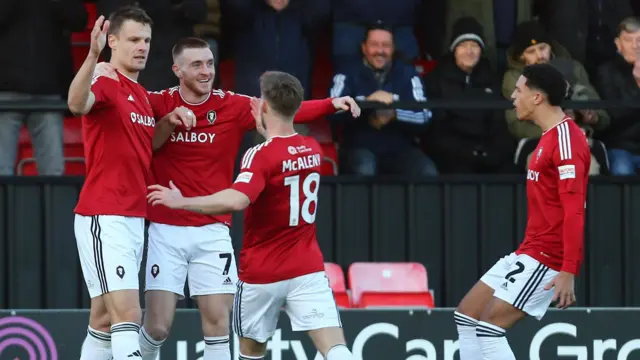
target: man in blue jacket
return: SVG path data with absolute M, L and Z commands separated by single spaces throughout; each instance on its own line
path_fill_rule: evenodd
M 332 121 L 344 123 L 341 153 L 341 165 L 344 172 L 368 176 L 379 174 L 407 174 L 423 176 L 437 175 L 437 171 L 433 163 L 418 147 L 415 139 L 425 130 L 431 115 L 429 110 L 377 109 L 369 109 L 358 120 L 342 121 L 347 119 L 341 115 L 334 116 Z M 412 65 L 393 59 L 394 49 L 393 33 L 383 25 L 378 24 L 368 29 L 361 48 L 364 57 L 346 65 L 335 74 L 330 92 L 330 97 L 350 96 L 362 101 L 375 101 L 388 104 L 398 101 L 426 101 L 422 81 Z

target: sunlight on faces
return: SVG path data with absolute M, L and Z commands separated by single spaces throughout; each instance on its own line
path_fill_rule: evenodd
M 532 120 L 532 115 L 537 105 L 538 105 L 542 102 L 544 95 L 541 91 L 527 87 L 527 78 L 521 75 L 517 81 L 515 89 L 511 96 L 518 120 Z
M 538 64 L 545 63 L 549 62 L 551 58 L 551 46 L 546 43 L 539 43 L 539 44 L 528 46 L 524 51 L 522 55 L 522 59 L 526 65 Z
M 394 50 L 393 35 L 389 32 L 385 30 L 371 30 L 366 41 L 362 45 L 362 51 L 367 62 L 375 69 L 383 69 L 391 60 Z
M 175 74 L 180 80 L 180 86 L 185 87 L 194 93 L 200 96 L 206 95 L 212 91 L 213 83 L 215 72 L 214 60 L 212 52 L 209 48 L 188 48 L 183 50 L 181 54 L 174 59 L 174 64 L 172 68 Z
M 615 39 L 616 47 L 627 63 L 633 64 L 635 62 L 640 60 L 638 57 L 638 53 L 640 50 L 640 30 L 632 32 L 621 31 L 620 36 Z
M 121 27 L 116 33 L 108 35 L 108 42 L 109 46 L 112 50 L 112 60 L 129 72 L 137 72 L 142 71 L 145 67 L 150 48 L 151 32 L 151 28 L 149 24 L 144 24 L 131 20 L 126 20 Z
M 479 60 L 481 55 L 482 50 L 479 44 L 476 41 L 468 40 L 462 42 L 455 47 L 454 55 L 457 66 L 465 71 L 469 71 L 475 67 Z

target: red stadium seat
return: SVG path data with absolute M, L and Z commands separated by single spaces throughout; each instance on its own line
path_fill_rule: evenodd
M 357 307 L 364 308 L 397 307 L 422 308 L 434 308 L 435 306 L 433 296 L 431 292 L 417 292 L 413 293 L 409 292 L 400 293 L 394 292 L 363 292 Z
M 345 286 L 345 277 L 343 272 L 340 266 L 336 264 L 332 263 L 325 263 L 325 273 L 329 281 L 331 287 L 333 291 L 337 306 L 340 308 L 347 308 L 351 307 L 351 302 Z
M 219 63 L 217 71 L 216 77 L 219 77 L 220 81 L 220 89 L 229 90 L 233 90 L 235 83 L 235 62 L 232 60 L 224 60 Z
M 80 118 L 66 118 L 64 124 L 64 145 L 65 175 L 85 175 L 85 166 L 82 135 L 81 122 Z M 30 176 L 38 175 L 33 149 L 29 135 L 26 129 L 22 127 L 20 135 L 16 173 L 17 175 Z
M 348 275 L 353 304 L 357 307 L 396 307 L 400 306 L 411 307 L 424 307 L 431 308 L 435 306 L 432 293 L 428 287 L 427 271 L 423 265 L 418 263 L 353 263 L 349 269 Z
M 96 12 L 96 7 L 95 3 L 84 3 L 88 14 L 87 26 L 84 32 L 72 33 L 71 39 L 72 47 L 72 55 L 74 66 L 74 73 L 78 70 L 84 61 L 89 51 L 90 39 L 90 35 L 97 17 Z
M 438 61 L 434 60 L 423 60 L 419 59 L 414 62 L 414 67 L 415 65 L 416 70 L 421 77 L 427 74 L 432 71 L 435 67 Z
M 330 53 L 331 55 L 331 43 L 330 32 L 328 31 L 315 43 L 317 44 L 315 53 L 314 66 L 312 76 L 312 93 L 311 95 L 313 99 L 322 99 L 327 97 L 329 92 L 333 77 L 333 68 Z
M 338 154 L 337 145 L 334 143 L 330 143 L 326 144 L 320 144 L 323 151 L 323 160 L 321 166 L 321 175 L 326 176 L 334 176 L 338 175 L 339 170 L 338 163 Z

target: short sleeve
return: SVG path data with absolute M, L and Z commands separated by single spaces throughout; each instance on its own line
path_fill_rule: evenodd
M 169 109 L 169 105 L 171 97 L 166 89 L 162 91 L 158 91 L 148 92 L 148 99 L 153 111 L 154 117 L 157 121 L 161 119 L 174 109 Z
M 115 104 L 115 97 L 119 84 L 115 80 L 102 76 L 97 76 L 92 79 L 91 86 L 91 92 L 94 94 L 95 100 L 93 107 L 94 109 L 103 108 Z
M 256 128 L 255 120 L 251 112 L 251 106 L 250 102 L 252 97 L 247 95 L 239 94 L 230 91 L 226 91 L 223 96 L 228 98 L 227 99 L 230 103 L 230 107 L 235 109 L 236 118 L 240 127 L 245 131 L 250 131 Z M 216 96 L 215 92 L 212 96 Z
M 259 145 L 249 149 L 244 155 L 241 162 L 241 170 L 234 183 L 232 188 L 247 195 L 252 203 L 257 199 L 266 186 L 268 175 L 266 159 L 264 152 L 259 152 L 263 145 Z
M 561 124 L 558 128 L 558 145 L 555 150 L 553 156 L 553 161 L 554 171 L 557 175 L 558 193 L 578 193 L 580 194 L 585 192 L 585 183 L 586 174 L 589 169 L 590 153 L 588 145 L 583 135 L 576 132 L 570 133 L 568 124 Z

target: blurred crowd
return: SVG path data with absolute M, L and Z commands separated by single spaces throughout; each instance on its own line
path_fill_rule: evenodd
M 171 70 L 171 48 L 178 39 L 195 35 L 208 41 L 218 62 L 229 58 L 236 64 L 232 91 L 259 97 L 258 78 L 266 70 L 287 71 L 300 79 L 311 98 L 317 58 L 328 54 L 332 68 L 325 96 L 346 96 L 384 103 L 445 99 L 463 102 L 509 99 L 522 68 L 527 64 L 551 62 L 561 70 L 572 87 L 570 100 L 640 100 L 640 16 L 640 1 L 620 0 L 233 0 L 95 0 L 97 14 L 106 14 L 123 5 L 136 3 L 147 11 L 155 23 L 150 58 L 139 80 L 149 90 L 161 90 L 179 83 Z M 517 120 L 513 110 L 455 109 L 368 109 L 355 121 L 339 114 L 327 119 L 331 129 L 330 139 L 338 148 L 339 173 L 366 175 L 403 174 L 423 176 L 458 173 L 521 173 L 542 132 L 534 124 Z M 4 0 L 0 20 L 0 46 L 8 52 L 0 61 L 0 101 L 37 101 L 63 100 L 73 75 L 71 34 L 87 29 L 88 15 L 83 0 Z M 640 109 L 616 108 L 612 109 L 565 109 L 583 128 L 591 144 L 593 157 L 591 174 L 636 175 L 640 167 Z M 0 112 L 0 175 L 14 175 L 20 127 L 28 128 L 40 175 L 63 175 L 63 112 Z M 430 64 L 427 72 L 415 64 Z M 319 47 L 324 40 L 329 46 Z

